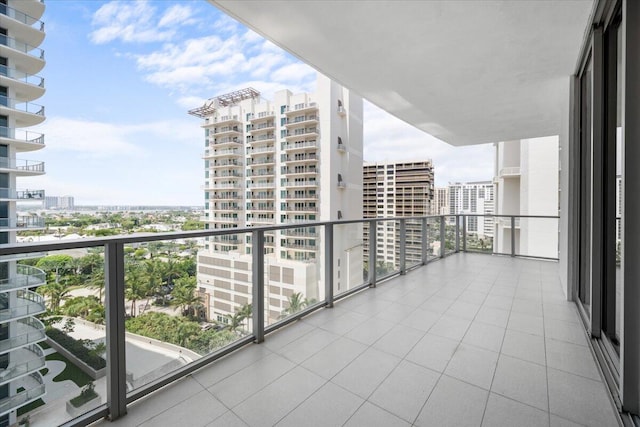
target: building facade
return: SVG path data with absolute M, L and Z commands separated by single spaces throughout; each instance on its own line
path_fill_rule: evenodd
M 557 216 L 559 212 L 559 148 L 557 136 L 496 143 L 495 181 L 496 188 L 496 215 L 530 215 Z M 512 234 L 514 232 L 515 253 L 523 255 L 558 258 L 558 219 L 516 218 L 513 231 L 510 218 L 499 218 L 495 225 L 496 236 L 494 250 L 498 253 L 511 253 Z
M 494 198 L 494 187 L 492 181 L 483 181 L 479 182 L 454 183 L 447 186 L 449 201 L 449 215 L 465 214 L 486 215 L 493 215 L 495 211 Z M 494 218 L 490 216 L 471 216 L 467 218 L 466 232 L 481 237 L 493 238 L 494 232 Z M 455 223 L 455 218 L 450 219 Z
M 293 224 L 322 220 L 354 219 L 360 217 L 362 196 L 362 99 L 325 77 L 318 75 L 316 92 L 295 94 L 288 90 L 276 91 L 273 100 L 264 99 L 256 90 L 246 89 L 214 98 L 190 113 L 204 119 L 205 143 L 205 223 L 210 230 L 287 223 Z M 265 275 L 269 285 L 265 296 L 269 309 L 266 317 L 268 322 L 275 322 L 288 307 L 293 294 L 301 295 L 309 302 L 323 298 L 324 261 L 318 248 L 324 243 L 320 227 L 301 227 L 277 232 L 266 232 Z M 206 303 L 208 318 L 224 322 L 243 306 L 251 302 L 251 243 L 249 235 L 228 235 L 211 239 L 198 257 L 198 280 L 200 293 Z M 338 290 L 362 283 L 362 229 L 346 227 L 334 236 L 334 282 Z
M 67 196 L 45 196 L 44 200 L 43 209 L 74 209 L 75 206 L 74 201 L 74 197 L 66 195 Z
M 449 191 L 448 187 L 436 187 L 434 193 L 434 200 L 433 204 L 432 215 L 450 215 L 449 200 Z
M 425 161 L 366 163 L 363 167 L 363 218 L 374 218 L 413 217 L 431 215 L 434 204 L 434 171 L 431 159 Z M 399 224 L 395 221 L 378 222 L 376 233 L 377 249 L 376 259 L 392 268 L 396 268 L 399 262 Z M 415 222 L 408 221 L 406 233 L 408 262 L 418 262 L 421 258 L 421 225 Z M 365 226 L 364 235 L 365 256 L 368 256 L 368 245 L 370 233 Z
M 23 154 L 42 149 L 44 145 L 44 135 L 25 130 L 44 121 L 44 107 L 33 103 L 45 93 L 44 80 L 37 75 L 45 66 L 44 53 L 38 46 L 45 40 L 44 23 L 40 21 L 45 9 L 43 2 L 36 0 L 7 0 L 0 5 L 0 244 L 15 243 L 17 231 L 45 227 L 42 218 L 31 216 L 17 216 L 16 202 L 35 200 L 41 201 L 44 196 L 43 190 L 17 190 L 18 177 L 44 175 L 44 162 L 24 159 Z M 45 339 L 43 324 L 33 316 L 45 312 L 44 299 L 33 290 L 44 282 L 44 273 L 36 268 L 19 263 L 20 257 L 0 259 L 0 426 L 15 425 L 17 409 L 43 396 L 45 392 L 44 382 L 38 370 L 45 366 L 44 353 L 37 343 Z

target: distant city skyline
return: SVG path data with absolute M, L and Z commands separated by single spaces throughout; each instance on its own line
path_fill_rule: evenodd
M 187 115 L 187 110 L 199 106 L 205 99 L 249 86 L 271 98 L 274 91 L 287 88 L 294 92 L 315 90 L 315 71 L 205 2 L 177 1 L 71 1 L 49 2 L 43 20 L 47 22 L 47 36 L 43 45 L 47 66 L 43 73 L 48 89 L 40 103 L 47 106 L 47 122 L 33 130 L 46 134 L 46 149 L 38 153 L 38 158 L 46 161 L 47 176 L 25 179 L 23 185 L 29 188 L 44 188 L 48 194 L 72 194 L 77 205 L 201 205 L 203 200 L 202 177 L 204 131 L 198 128 L 196 119 Z M 445 185 L 449 181 L 468 181 L 491 179 L 494 151 L 491 145 L 454 148 L 410 126 L 365 101 L 364 110 L 364 157 L 366 161 L 394 161 L 433 159 L 436 185 Z

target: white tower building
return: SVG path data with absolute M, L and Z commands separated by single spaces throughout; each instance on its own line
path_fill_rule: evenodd
M 190 113 L 204 119 L 205 139 L 205 221 L 208 228 L 217 229 L 264 225 L 360 218 L 362 205 L 362 99 L 319 74 L 316 92 L 295 94 L 288 90 L 277 91 L 272 100 L 263 99 L 258 91 L 250 88 L 213 98 Z M 299 293 L 309 300 L 324 298 L 324 261 L 321 257 L 322 234 L 318 226 L 265 233 L 265 244 L 267 251 L 265 258 L 267 321 L 272 322 L 280 317 L 292 294 Z M 198 259 L 198 280 L 201 294 L 206 302 L 208 317 L 219 321 L 250 301 L 251 277 L 250 235 L 212 238 Z M 334 283 L 337 291 L 360 284 L 362 280 L 362 228 L 355 226 L 345 227 L 334 233 Z
M 44 107 L 31 103 L 45 94 L 44 80 L 37 75 L 45 66 L 44 53 L 38 46 L 45 40 L 44 25 L 40 20 L 45 8 L 43 2 L 36 0 L 2 0 L 0 4 L 0 244 L 16 243 L 16 232 L 29 228 L 44 228 L 44 223 L 40 217 L 19 217 L 15 206 L 18 201 L 43 200 L 44 192 L 40 190 L 17 190 L 17 178 L 44 174 L 44 162 L 23 159 L 22 153 L 39 150 L 44 147 L 44 136 L 24 129 L 41 123 L 45 120 Z M 19 264 L 19 259 L 0 259 L 0 426 L 15 425 L 17 409 L 41 397 L 45 392 L 43 380 L 38 370 L 45 366 L 44 354 L 37 343 L 45 339 L 43 324 L 33 316 L 45 311 L 44 301 L 41 296 L 34 292 L 34 288 L 44 283 L 45 277 L 43 272 L 33 267 Z

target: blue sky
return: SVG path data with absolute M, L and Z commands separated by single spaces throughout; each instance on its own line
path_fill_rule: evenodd
M 22 154 L 20 158 L 45 161 L 47 173 L 44 177 L 20 179 L 19 188 L 45 189 L 48 195 L 74 195 L 78 204 L 134 204 L 203 205 L 203 133 L 196 118 L 187 115 L 186 110 L 199 106 L 207 98 L 249 86 L 254 87 L 269 99 L 274 91 L 287 88 L 295 92 L 315 90 L 315 71 L 263 38 L 225 15 L 205 1 L 95 1 L 49 0 L 44 17 L 47 35 L 43 45 L 47 64 L 41 74 L 45 79 L 46 95 L 36 102 L 46 106 L 47 121 L 32 130 L 46 133 L 46 149 Z M 441 186 L 450 181 L 491 179 L 493 164 L 492 146 L 453 148 L 391 116 L 365 101 L 364 112 L 364 152 L 367 161 L 400 160 L 426 158 L 434 159 L 437 186 Z

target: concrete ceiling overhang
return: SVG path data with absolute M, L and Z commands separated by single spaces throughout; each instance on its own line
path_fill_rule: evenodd
M 573 74 L 593 4 L 592 0 L 527 1 L 523 0 L 492 1 L 314 0 L 208 0 L 220 9 L 331 78 L 354 91 L 381 108 L 414 126 L 452 145 L 464 145 L 559 134 L 568 97 L 569 75 Z

